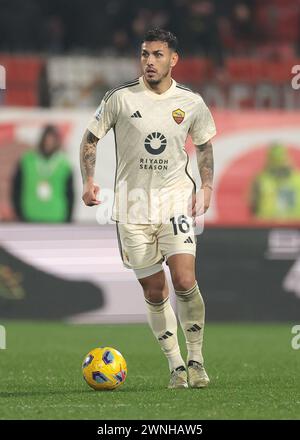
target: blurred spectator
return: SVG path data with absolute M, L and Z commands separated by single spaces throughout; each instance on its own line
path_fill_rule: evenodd
M 282 51 L 285 57 L 287 51 L 294 51 L 299 45 L 300 36 L 299 27 L 300 13 L 299 0 L 274 1 L 230 0 L 141 0 L 90 0 L 88 9 L 84 0 L 72 0 L 72 14 L 69 13 L 69 3 L 56 0 L 45 0 L 41 2 L 34 0 L 2 0 L 0 19 L 0 50 L 17 52 L 28 51 L 47 51 L 51 53 L 76 52 L 105 52 L 105 54 L 132 54 L 147 29 L 154 26 L 169 28 L 177 35 L 185 55 L 202 55 L 212 58 L 218 65 L 222 64 L 222 57 L 228 53 L 235 55 L 249 55 L 249 49 L 254 54 L 262 47 L 261 54 Z
M 74 197 L 73 190 L 73 178 L 71 166 L 66 156 L 61 150 L 61 139 L 58 131 L 54 126 L 48 125 L 43 132 L 37 150 L 30 150 L 24 153 L 19 162 L 16 169 L 12 184 L 12 202 L 16 213 L 20 220 L 27 222 L 47 222 L 51 223 L 66 222 L 71 220 Z
M 262 172 L 258 174 L 253 183 L 251 190 L 251 209 L 253 214 L 257 219 L 266 220 L 300 220 L 300 171 L 294 167 L 290 158 L 286 146 L 279 144 L 272 144 L 268 151 L 265 167 Z
M 253 9 L 254 5 L 249 5 L 246 1 L 242 1 L 235 4 L 227 11 L 223 13 L 219 21 L 220 32 L 222 41 L 223 50 L 226 55 L 237 56 L 243 56 L 252 54 L 256 42 L 259 37 L 257 32 Z
M 151 26 L 155 27 L 164 28 L 169 28 L 170 20 L 169 12 L 166 10 L 165 10 L 162 9 L 155 12 L 154 13 L 152 19 Z
M 144 35 L 148 27 L 151 27 L 152 17 L 152 12 L 150 9 L 142 8 L 140 9 L 139 9 L 132 23 L 131 29 L 132 35 L 132 45 L 135 47 L 139 47 L 139 46 Z
M 188 51 L 194 55 L 208 57 L 214 60 L 218 66 L 223 65 L 221 40 L 219 30 L 218 20 L 214 3 L 210 0 L 193 0 L 187 4 L 187 14 L 185 18 L 186 22 L 186 32 L 183 38 L 183 42 L 185 42 L 185 47 L 188 47 Z
M 46 25 L 45 46 L 47 52 L 54 54 L 61 54 L 64 50 L 64 24 L 60 16 L 55 15 L 50 17 L 47 21 Z
M 128 54 L 129 38 L 127 33 L 125 29 L 122 29 L 115 31 L 112 38 L 115 54 L 119 56 L 125 56 Z

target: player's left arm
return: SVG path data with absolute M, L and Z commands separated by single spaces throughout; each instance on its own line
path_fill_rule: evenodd
M 206 212 L 210 205 L 211 198 L 213 187 L 214 166 L 213 149 L 211 139 L 205 143 L 201 145 L 195 145 L 196 149 L 197 164 L 202 183 L 201 188 L 202 191 L 200 193 L 201 202 L 197 208 L 196 203 L 193 206 L 193 215 L 200 215 Z
M 189 133 L 196 148 L 197 164 L 202 183 L 201 189 L 197 194 L 193 194 L 192 199 L 192 213 L 193 217 L 203 215 L 209 207 L 211 199 L 213 185 L 214 165 L 212 144 L 211 140 L 216 133 L 215 123 L 210 111 L 200 96 L 196 103 L 194 114 L 195 113 L 193 121 L 190 128 Z

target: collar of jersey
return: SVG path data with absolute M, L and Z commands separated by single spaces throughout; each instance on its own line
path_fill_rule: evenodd
M 164 93 L 160 94 L 153 92 L 146 86 L 142 75 L 141 77 L 140 75 L 139 80 L 140 84 L 146 93 L 154 99 L 162 99 L 172 94 L 176 88 L 176 82 L 172 77 L 172 83 L 170 87 Z

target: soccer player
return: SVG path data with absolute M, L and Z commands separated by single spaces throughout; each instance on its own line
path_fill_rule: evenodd
M 178 62 L 177 39 L 171 32 L 156 28 L 147 32 L 141 46 L 141 58 L 142 76 L 107 92 L 85 132 L 80 149 L 81 170 L 83 179 L 83 201 L 89 207 L 100 203 L 98 199 L 99 188 L 94 182 L 97 142 L 113 127 L 115 135 L 116 159 L 115 193 L 112 218 L 116 223 L 120 254 L 125 266 L 133 269 L 143 289 L 149 324 L 168 361 L 170 376 L 169 388 L 200 388 L 208 385 L 209 379 L 204 367 L 202 351 L 205 307 L 195 276 L 195 255 L 196 249 L 195 218 L 206 211 L 210 203 L 213 180 L 213 156 L 211 139 L 216 133 L 215 125 L 210 112 L 200 95 L 177 83 L 171 76 L 172 69 Z M 185 336 L 187 348 L 186 364 L 180 352 L 177 336 L 177 320 L 169 298 L 168 286 L 162 264 L 165 259 L 168 264 L 176 296 L 179 321 Z M 197 193 L 184 143 L 190 134 L 196 147 L 198 166 L 202 183 L 201 188 Z

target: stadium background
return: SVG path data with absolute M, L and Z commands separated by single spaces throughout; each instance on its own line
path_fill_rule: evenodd
M 171 29 L 179 37 L 181 61 L 174 71 L 174 78 L 202 94 L 213 113 L 219 133 L 214 140 L 215 178 L 212 204 L 205 218 L 205 228 L 198 240 L 197 274 L 200 287 L 205 297 L 208 340 L 214 345 L 213 335 L 220 338 L 223 327 L 214 326 L 216 322 L 228 323 L 230 336 L 243 320 L 254 324 L 245 328 L 256 342 L 266 334 L 264 324 L 273 322 L 274 342 L 280 339 L 293 364 L 298 353 L 290 348 L 291 326 L 299 323 L 300 289 L 300 215 L 260 218 L 251 211 L 251 188 L 255 178 L 264 168 L 270 146 L 276 144 L 284 148 L 294 172 L 300 172 L 300 95 L 295 77 L 300 60 L 300 0 L 218 1 L 207 0 L 123 1 L 119 0 L 93 1 L 73 0 L 71 9 L 68 1 L 2 0 L 0 4 L 0 64 L 6 70 L 1 69 L 0 112 L 0 322 L 7 325 L 8 342 L 11 327 L 12 343 L 32 328 L 22 320 L 38 320 L 42 335 L 44 320 L 94 324 L 146 323 L 146 314 L 142 292 L 132 273 L 122 266 L 117 245 L 115 225 L 103 224 L 101 211 L 84 207 L 81 198 L 81 182 L 78 153 L 80 141 L 86 125 L 106 90 L 139 75 L 139 43 L 146 29 L 152 25 Z M 12 180 L 17 163 L 24 152 L 36 147 L 43 127 L 50 123 L 57 127 L 62 137 L 62 143 L 73 169 L 75 194 L 72 222 L 61 224 L 20 223 L 12 204 Z M 111 132 L 100 142 L 96 177 L 102 190 L 112 190 L 115 162 L 113 136 Z M 80 346 L 83 351 L 91 348 L 97 334 L 115 334 L 117 327 L 91 327 L 91 342 L 86 329 L 73 331 L 88 338 Z M 288 208 L 298 193 L 297 187 L 292 196 L 285 190 L 280 195 L 282 204 Z M 187 148 L 196 173 L 194 146 L 188 139 Z M 128 335 L 134 339 L 134 333 L 128 325 Z M 246 410 L 235 416 L 249 416 Z M 111 342 L 118 345 L 118 339 L 115 335 Z M 33 416 L 24 410 L 24 418 Z M 125 340 L 119 345 L 127 349 Z M 237 327 L 229 327 L 234 320 Z

